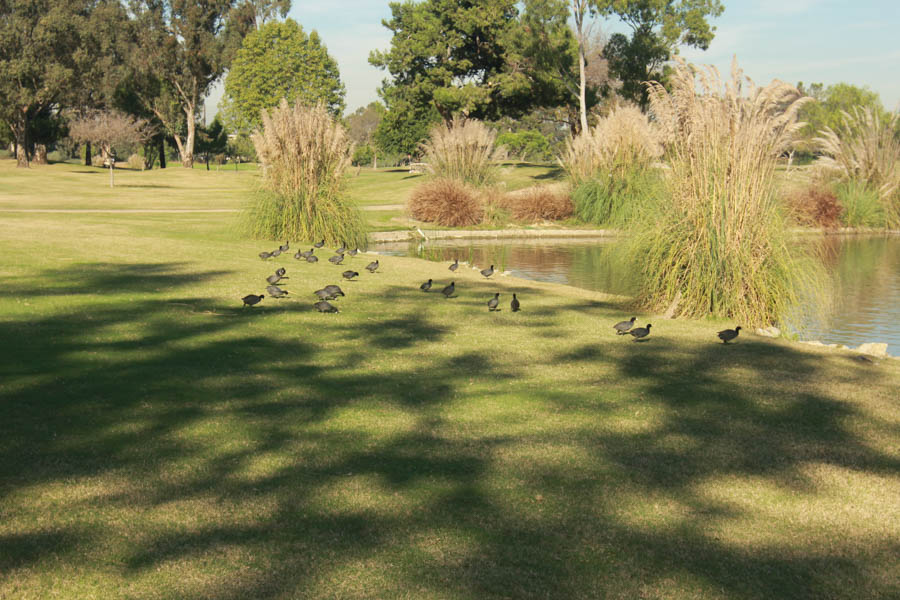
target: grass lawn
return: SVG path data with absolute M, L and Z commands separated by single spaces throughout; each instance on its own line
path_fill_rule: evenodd
M 621 297 L 503 277 L 489 281 L 465 267 L 456 274 L 457 298 L 418 291 L 425 278 L 449 282 L 446 265 L 385 256 L 376 275 L 363 270 L 371 255 L 350 259 L 360 281 L 342 282 L 334 265 L 300 263 L 286 256 L 263 263 L 255 254 L 274 245 L 235 238 L 232 213 L 3 213 L 0 223 L 0 598 L 431 598 L 446 599 L 543 598 L 888 599 L 900 595 L 900 360 L 862 362 L 845 353 L 745 335 L 726 347 L 716 341 L 719 322 L 668 321 L 657 315 L 638 315 L 639 323 L 653 322 L 652 335 L 642 344 L 612 334 L 611 324 L 628 316 Z M 173 169 L 132 174 L 150 187 L 109 191 L 101 174 L 95 192 L 63 168 L 15 171 L 5 159 L 0 162 L 0 209 L 28 206 L 208 207 L 235 201 L 240 194 L 211 173 Z M 260 292 L 277 265 L 287 268 L 289 298 L 242 310 L 240 296 Z M 333 282 L 345 289 L 338 314 L 315 313 L 311 291 Z M 488 313 L 486 303 L 496 290 L 502 293 L 499 313 Z M 508 308 L 512 292 L 518 293 L 524 310 L 514 314 Z

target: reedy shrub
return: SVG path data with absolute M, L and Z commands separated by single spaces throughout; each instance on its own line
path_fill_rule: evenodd
M 835 183 L 834 188 L 837 200 L 842 208 L 841 219 L 847 227 L 884 227 L 886 222 L 885 208 L 882 202 L 877 189 L 857 179 L 848 179 Z
M 572 216 L 573 212 L 573 204 L 568 186 L 552 185 L 540 185 L 506 194 L 501 202 L 501 206 L 508 209 L 513 220 L 526 222 L 563 220 Z
M 407 208 L 409 215 L 418 220 L 445 226 L 458 227 L 476 225 L 482 222 L 484 215 L 484 207 L 477 194 L 470 186 L 453 179 L 437 178 L 425 182 L 413 189 L 409 199 Z
M 453 180 L 478 187 L 492 183 L 496 177 L 497 165 L 502 149 L 495 147 L 496 133 L 479 121 L 472 119 L 455 118 L 449 125 L 439 124 L 431 129 L 428 140 L 420 145 L 424 160 L 428 165 L 429 171 L 437 178 Z
M 346 243 L 350 246 L 366 247 L 366 235 L 364 221 L 357 207 L 345 194 L 345 171 L 350 163 L 353 145 L 343 126 L 332 118 L 322 103 L 310 108 L 299 103 L 291 106 L 283 98 L 278 107 L 262 112 L 262 129 L 250 136 L 262 167 L 262 189 L 256 196 L 254 204 L 246 214 L 246 222 L 251 235 L 266 239 L 292 239 L 308 241 L 324 239 L 330 244 Z
M 826 185 L 815 183 L 791 190 L 785 195 L 785 204 L 792 217 L 797 224 L 808 227 L 819 227 L 829 229 L 835 229 L 841 225 L 843 209 L 834 192 Z
M 762 88 L 753 84 L 733 62 L 730 80 L 724 84 L 713 66 L 698 69 L 677 58 L 668 90 L 658 83 L 648 83 L 651 110 L 663 133 L 670 169 L 665 178 L 667 199 L 661 203 L 654 219 L 641 219 L 632 241 L 644 280 L 638 302 L 652 309 L 662 309 L 678 300 L 677 314 L 694 318 L 711 314 L 734 319 L 747 326 L 774 322 L 787 314 L 805 288 L 816 289 L 816 276 L 820 271 L 791 252 L 788 245 L 786 221 L 775 199 L 774 178 L 777 157 L 794 141 L 801 124 L 797 122 L 797 112 L 806 101 L 794 87 L 777 80 Z
M 835 174 L 840 182 L 853 181 L 857 183 L 852 192 L 857 195 L 861 186 L 874 191 L 882 206 L 881 214 L 884 221 L 876 225 L 900 229 L 900 138 L 896 134 L 900 120 L 897 114 L 886 115 L 869 107 L 855 107 L 851 112 L 841 111 L 842 117 L 841 123 L 834 129 L 826 127 L 815 140 L 824 155 L 819 161 L 820 167 Z M 844 188 L 844 197 L 851 193 L 850 188 Z M 858 197 L 849 201 L 866 202 Z

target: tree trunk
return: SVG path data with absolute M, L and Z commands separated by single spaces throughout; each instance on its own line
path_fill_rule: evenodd
M 160 136 L 158 142 L 160 169 L 165 169 L 166 166 L 165 142 L 164 137 Z
M 29 163 L 28 149 L 30 144 L 29 127 L 29 122 L 27 112 L 23 112 L 21 121 L 13 126 L 13 130 L 16 144 L 16 150 L 17 168 L 29 168 Z
M 376 151 L 373 147 L 373 169 L 377 169 L 377 149 Z
M 194 160 L 194 150 L 196 135 L 195 107 L 192 103 L 184 107 L 187 119 L 187 136 L 182 144 L 178 136 L 174 137 L 179 147 L 179 152 L 181 157 L 181 161 L 184 168 L 192 168 Z
M 85 145 L 85 149 L 84 166 L 92 166 L 92 150 L 91 143 L 87 142 Z
M 579 111 L 581 132 L 586 132 L 588 127 L 586 113 L 586 71 L 585 48 L 584 18 L 587 7 L 585 2 L 577 2 L 574 8 L 574 16 L 576 27 L 576 33 L 578 45 L 579 73 Z
M 33 163 L 38 164 L 44 165 L 48 164 L 47 153 L 47 148 L 45 144 L 35 144 L 34 149 Z
M 113 188 L 114 186 L 114 161 L 110 157 L 109 161 L 110 183 L 110 187 Z

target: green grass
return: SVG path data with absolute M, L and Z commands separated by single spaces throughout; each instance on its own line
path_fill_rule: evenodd
M 611 325 L 625 316 L 622 299 L 562 286 L 505 278 L 489 281 L 467 268 L 455 273 L 459 296 L 449 300 L 417 290 L 424 279 L 450 280 L 445 266 L 411 258 L 382 257 L 380 271 L 345 284 L 335 275 L 344 267 L 301 264 L 287 257 L 264 263 L 255 254 L 268 245 L 234 239 L 231 214 L 98 214 L 2 213 L 0 228 L 0 598 L 736 598 L 890 598 L 899 591 L 900 459 L 897 443 L 899 361 L 859 362 L 847 354 L 744 335 L 727 348 L 714 339 L 721 322 L 667 321 L 656 315 L 638 315 L 655 326 L 644 344 L 611 334 Z M 291 298 L 241 310 L 239 297 L 262 292 L 275 264 L 286 266 Z M 338 282 L 347 293 L 336 316 L 312 311 L 312 290 Z M 0 208 L 43 201 L 38 194 L 15 196 L 0 178 Z M 173 199 L 144 189 L 141 206 L 168 205 Z M 50 188 L 66 173 L 30 170 Z M 484 303 L 500 291 L 503 311 L 489 314 Z M 507 310 L 512 291 L 523 301 L 521 314 Z M 202 190 L 205 180 L 189 181 L 197 196 L 216 195 Z M 349 262 L 358 271 L 372 258 L 366 254 Z

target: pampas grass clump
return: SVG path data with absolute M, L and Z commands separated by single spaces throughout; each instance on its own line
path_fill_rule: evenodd
M 506 194 L 501 201 L 501 206 L 508 209 L 513 220 L 522 222 L 553 221 L 561 220 L 571 217 L 573 213 L 573 206 L 571 196 L 567 186 L 561 186 L 541 185 Z
M 473 119 L 456 118 L 448 125 L 440 124 L 432 128 L 427 141 L 420 146 L 430 172 L 438 178 L 453 180 L 478 187 L 487 185 L 494 181 L 497 169 L 496 164 L 501 158 L 502 149 L 494 148 L 496 134 L 481 122 Z
M 731 80 L 723 84 L 714 67 L 697 69 L 676 57 L 677 63 L 671 77 L 669 91 L 658 83 L 648 84 L 652 114 L 663 130 L 671 170 L 665 178 L 667 198 L 660 206 L 656 219 L 643 219 L 632 239 L 644 281 L 638 300 L 648 308 L 661 310 L 677 302 L 676 314 L 695 318 L 711 314 L 736 320 L 746 326 L 776 322 L 796 303 L 801 293 L 817 288 L 815 263 L 806 264 L 789 251 L 786 220 L 776 203 L 774 177 L 777 157 L 792 144 L 800 126 L 796 113 L 806 101 L 794 87 L 776 80 L 764 87 L 756 87 L 733 62 Z
M 825 154 L 818 163 L 826 170 L 835 173 L 840 182 L 853 181 L 855 185 L 844 188 L 844 195 L 857 192 L 862 186 L 872 190 L 877 196 L 881 206 L 882 225 L 891 228 L 900 228 L 900 139 L 896 135 L 899 117 L 895 114 L 885 116 L 869 107 L 864 108 L 856 107 L 850 112 L 842 111 L 842 122 L 835 130 L 827 126 L 816 140 Z M 857 207 L 844 207 L 850 211 Z
M 467 185 L 453 179 L 439 178 L 425 182 L 414 189 L 411 194 L 408 203 L 408 212 L 415 219 L 444 226 L 459 227 L 475 225 L 481 223 L 484 217 L 484 208 L 475 191 Z
M 345 172 L 350 163 L 353 145 L 344 128 L 332 118 L 322 104 L 310 107 L 297 103 L 292 107 L 283 98 L 278 107 L 262 113 L 262 129 L 251 137 L 263 171 L 261 192 L 257 195 L 255 205 L 245 214 L 250 234 L 263 239 L 290 239 L 309 241 L 324 239 L 330 244 L 344 243 L 350 246 L 366 247 L 365 225 L 360 212 L 344 193 Z

